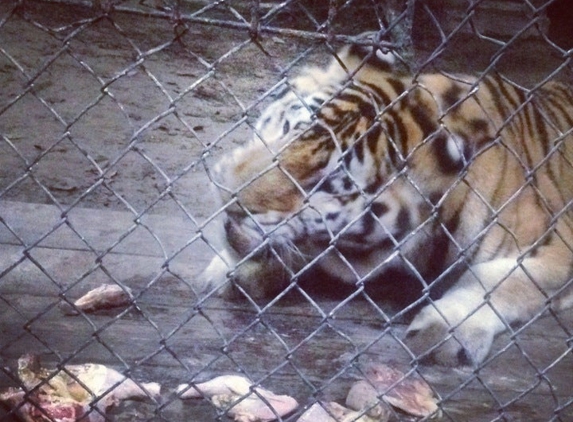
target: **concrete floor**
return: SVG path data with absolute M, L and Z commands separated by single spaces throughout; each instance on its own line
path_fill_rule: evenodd
M 307 296 L 297 290 L 270 306 L 245 302 L 225 302 L 217 298 L 199 300 L 190 284 L 214 253 L 203 240 L 196 237 L 197 228 L 189 219 L 147 214 L 137 225 L 135 215 L 125 212 L 73 208 L 65 217 L 55 206 L 0 201 L 0 362 L 5 369 L 0 372 L 0 386 L 16 385 L 13 379 L 16 359 L 25 352 L 37 352 L 48 367 L 63 362 L 99 362 L 130 373 L 136 380 L 160 382 L 163 386 L 161 402 L 127 402 L 111 412 L 115 421 L 151 420 L 196 421 L 222 420 L 215 409 L 206 401 L 181 401 L 172 391 L 180 383 L 204 380 L 221 374 L 242 373 L 279 394 L 290 394 L 304 407 L 319 399 L 342 401 L 357 373 L 356 367 L 371 361 L 383 362 L 403 370 L 410 369 L 410 357 L 399 342 L 405 327 L 400 324 L 386 324 L 377 307 L 360 297 L 341 305 L 340 299 Z M 497 355 L 480 371 L 423 366 L 416 367 L 441 397 L 442 420 L 455 421 L 568 421 L 573 420 L 573 360 L 571 330 L 573 318 L 571 314 L 542 317 L 513 337 L 504 334 L 496 342 Z M 78 316 L 65 316 L 58 307 L 64 297 L 73 300 L 95 286 L 116 281 L 131 288 L 136 299 L 131 307 L 105 310 Z M 392 420 L 413 420 L 404 414 L 395 413 Z M 0 421 L 12 420 L 10 416 L 3 415 Z M 285 420 L 297 420 L 297 413 Z

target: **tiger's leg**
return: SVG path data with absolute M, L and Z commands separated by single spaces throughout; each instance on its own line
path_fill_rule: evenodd
M 540 247 L 534 257 L 527 257 L 521 260 L 509 258 L 498 259 L 472 266 L 460 279 L 455 286 L 440 299 L 426 306 L 414 319 L 407 330 L 406 343 L 416 356 L 431 357 L 439 364 L 450 366 L 465 365 L 478 365 L 486 358 L 490 350 L 495 336 L 513 325 L 525 322 L 547 306 L 559 310 L 573 306 L 573 283 L 571 279 L 573 253 L 562 240 L 557 240 L 555 245 Z
M 218 294 L 225 297 L 229 295 L 228 291 L 229 289 L 228 274 L 231 270 L 237 261 L 237 259 L 227 249 L 223 249 L 220 253 L 213 258 L 209 264 L 203 271 L 197 279 L 195 283 L 196 290 L 200 294 L 205 294 L 214 289 L 218 289 Z
M 226 249 L 215 256 L 207 267 L 199 277 L 196 283 L 196 287 L 199 294 L 208 294 L 213 290 L 217 290 L 217 295 L 229 300 L 244 299 L 246 295 L 253 299 L 262 299 L 269 298 L 277 294 L 287 285 L 288 275 L 279 261 L 272 256 L 265 259 L 251 259 L 244 261 L 240 260 L 233 251 Z

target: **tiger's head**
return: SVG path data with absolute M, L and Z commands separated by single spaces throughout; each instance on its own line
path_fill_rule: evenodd
M 454 184 L 455 177 L 464 167 L 468 151 L 462 135 L 446 125 L 444 109 L 449 106 L 445 83 L 442 93 L 439 78 L 429 77 L 417 80 L 396 74 L 393 70 L 394 57 L 390 53 L 374 52 L 358 54 L 357 48 L 347 47 L 342 50 L 326 69 L 312 68 L 290 82 L 258 119 L 253 139 L 226 156 L 216 165 L 213 176 L 225 207 L 226 217 L 225 227 L 226 239 L 238 259 L 250 258 L 250 270 L 238 280 L 255 296 L 282 287 L 284 280 L 309 263 L 316 263 L 330 274 L 349 283 L 355 283 L 406 262 L 424 267 L 430 240 L 435 238 L 435 205 Z M 281 275 L 267 273 L 272 261 L 287 269 Z

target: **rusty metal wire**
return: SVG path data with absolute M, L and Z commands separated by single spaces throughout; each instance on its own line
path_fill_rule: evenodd
M 404 341 L 405 325 L 422 303 L 436 303 L 431 293 L 462 267 L 468 267 L 466 258 L 491 228 L 500 226 L 500 212 L 527 189 L 524 185 L 504 205 L 490 206 L 491 220 L 459 249 L 457 261 L 430 282 L 400 249 L 438 218 L 436 198 L 425 198 L 435 214 L 403 238 L 394 240 L 393 258 L 402 260 L 406 274 L 390 272 L 387 277 L 400 286 L 378 291 L 366 279 L 375 277 L 378 267 L 362 276 L 339 249 L 334 233 L 324 252 L 293 269 L 281 250 L 265 239 L 262 246 L 228 265 L 223 283 L 231 283 L 235 274 L 249 274 L 255 261 L 264 255 L 270 279 L 285 280 L 279 291 L 267 298 L 257 297 L 249 286 L 235 285 L 236 302 L 220 298 L 216 287 L 202 291 L 198 279 L 214 257 L 227 262 L 221 219 L 240 202 L 235 191 L 228 202 L 221 204 L 212 192 L 226 189 L 214 174 L 216 162 L 258 135 L 256 119 L 306 66 L 325 65 L 342 45 L 353 44 L 393 51 L 414 79 L 432 71 L 460 80 L 472 73 L 480 81 L 495 73 L 532 99 L 546 81 L 559 80 L 571 84 L 571 24 L 563 0 L 373 1 L 144 0 L 11 0 L 0 3 L 0 304 L 0 387 L 26 387 L 26 400 L 34 403 L 34 391 L 49 385 L 54 373 L 32 388 L 24 384 L 17 369 L 18 358 L 27 353 L 39 354 L 48 367 L 65 371 L 68 364 L 100 362 L 139 382 L 156 381 L 163 385 L 162 395 L 134 404 L 122 404 L 105 417 L 111 420 L 226 420 L 229 411 L 206 400 L 182 401 L 176 385 L 186 383 L 190 392 L 201 381 L 223 374 L 240 373 L 258 385 L 297 398 L 300 408 L 278 420 L 295 421 L 315 402 L 343 401 L 350 384 L 364 375 L 364 365 L 377 361 L 403 369 L 404 377 L 424 378 L 437 398 L 440 421 L 563 420 L 573 419 L 573 321 L 568 314 L 554 310 L 558 295 L 572 289 L 572 279 L 551 297 L 532 276 L 530 281 L 545 297 L 545 305 L 516 327 L 497 314 L 506 326 L 488 357 L 473 368 L 455 369 L 426 364 Z M 122 307 L 64 315 L 82 294 L 102 284 L 118 285 L 129 300 Z M 357 281 L 352 287 L 330 283 L 316 267 L 329 254 L 335 254 Z M 514 269 L 526 271 L 523 257 L 544 243 L 547 232 L 524 251 Z M 399 179 L 422 193 L 405 166 L 386 186 Z M 536 171 L 569 139 L 572 129 L 563 132 Z M 413 420 L 409 412 L 388 407 L 388 420 Z M 499 280 L 476 310 L 493 309 L 491 296 L 506 279 Z M 427 354 L 456 339 L 455 324 Z M 95 418 L 98 402 L 119 386 L 115 384 L 88 404 Z M 281 166 L 277 158 L 246 186 Z M 415 299 L 402 302 L 406 284 L 416 290 Z M 554 217 L 554 222 L 571 211 L 572 197 Z M 446 224 L 440 224 L 447 242 L 457 242 Z M 15 420 L 14 411 L 5 410 L 0 421 Z M 286 174 L 288 180 L 304 193 L 295 177 Z M 351 224 L 373 213 L 367 208 Z M 471 185 L 472 194 L 481 195 L 479 187 Z M 305 258 L 295 247 L 289 253 Z

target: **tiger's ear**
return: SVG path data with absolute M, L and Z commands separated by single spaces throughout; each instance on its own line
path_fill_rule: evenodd
M 392 73 L 403 73 L 408 70 L 399 64 L 402 62 L 396 54 L 385 46 L 388 36 L 386 30 L 382 29 L 379 31 L 363 32 L 355 37 L 355 43 L 349 44 L 340 49 L 334 56 L 328 69 L 328 73 L 332 75 L 347 76 L 367 69 L 379 72 Z
M 394 53 L 388 50 L 383 50 L 377 47 L 366 45 L 351 44 L 344 47 L 333 58 L 327 71 L 330 75 L 338 74 L 341 76 L 347 76 L 363 69 L 373 69 L 379 72 L 389 73 L 393 73 L 395 70 L 397 59 Z

